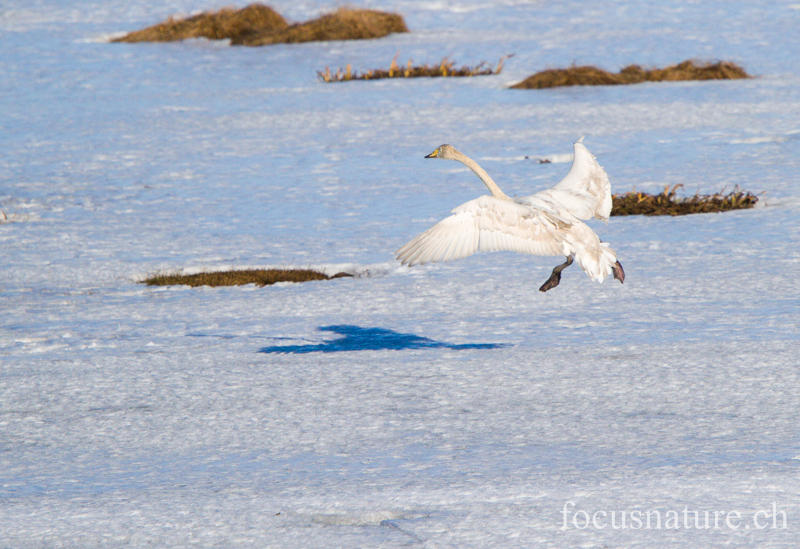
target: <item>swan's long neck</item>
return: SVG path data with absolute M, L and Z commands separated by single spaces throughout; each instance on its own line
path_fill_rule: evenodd
M 503 193 L 499 187 L 485 171 L 474 161 L 459 151 L 455 151 L 457 154 L 454 159 L 462 163 L 471 169 L 484 183 L 494 197 L 507 200 L 512 200 L 508 196 Z

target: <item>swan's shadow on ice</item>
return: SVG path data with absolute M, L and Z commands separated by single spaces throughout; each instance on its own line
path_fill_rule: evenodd
M 263 353 L 296 353 L 356 351 L 371 350 L 399 350 L 437 348 L 443 348 L 453 350 L 484 349 L 504 348 L 505 344 L 484 343 L 480 344 L 453 344 L 441 342 L 417 335 L 397 332 L 382 328 L 366 328 L 350 325 L 321 326 L 318 330 L 336 333 L 345 336 L 337 339 L 316 344 L 280 346 L 272 346 L 259 349 Z

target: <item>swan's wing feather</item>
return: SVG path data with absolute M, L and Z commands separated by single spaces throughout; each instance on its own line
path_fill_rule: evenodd
M 507 250 L 536 255 L 559 255 L 563 253 L 564 232 L 559 231 L 559 227 L 564 227 L 564 223 L 541 212 L 519 203 L 487 196 L 482 196 L 453 209 L 451 215 L 421 234 L 397 251 L 397 259 L 410 266 L 433 262 L 447 261 L 467 257 L 478 251 L 494 251 Z
M 597 162 L 595 158 L 583 144 L 582 139 L 574 143 L 574 159 L 570 170 L 564 179 L 552 188 L 534 195 L 542 198 L 551 200 L 559 204 L 572 214 L 581 219 L 588 219 L 595 217 L 603 221 L 607 221 L 611 211 L 612 203 L 610 183 L 606 172 Z

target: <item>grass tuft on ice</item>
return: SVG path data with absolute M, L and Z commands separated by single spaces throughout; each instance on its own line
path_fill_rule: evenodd
M 666 186 L 662 193 L 655 195 L 634 191 L 623 194 L 616 194 L 612 196 L 612 216 L 639 215 L 655 216 L 660 215 L 669 215 L 673 216 L 703 213 L 723 212 L 732 210 L 753 208 L 758 201 L 758 197 L 752 193 L 743 191 L 737 187 L 728 194 L 718 193 L 711 195 L 696 195 L 686 198 L 680 198 L 676 196 L 677 189 L 684 186 L 679 184 L 672 187 Z
M 513 54 L 502 57 L 494 69 L 484 61 L 473 67 L 465 66 L 455 68 L 455 62 L 446 57 L 442 59 L 438 65 L 430 66 L 426 64 L 421 66 L 413 66 L 411 58 L 403 68 L 397 64 L 398 53 L 392 61 L 388 69 L 375 69 L 360 73 L 354 72 L 349 64 L 343 69 L 339 68 L 335 73 L 331 73 L 329 67 L 317 72 L 319 79 L 325 82 L 341 82 L 353 80 L 373 80 L 391 78 L 438 77 L 462 77 L 499 74 L 502 70 L 505 60 L 513 56 Z
M 233 45 L 257 46 L 281 43 L 298 43 L 316 41 L 367 39 L 380 38 L 392 33 L 409 32 L 401 15 L 372 10 L 343 8 L 310 21 L 289 25 L 282 16 L 270 7 L 260 4 L 253 4 L 239 10 L 224 8 L 215 12 L 206 12 L 184 19 L 170 19 L 156 25 L 130 33 L 112 41 L 117 42 L 163 42 L 183 40 L 188 38 L 229 39 Z
M 15 222 L 28 221 L 28 215 L 21 215 L 16 213 L 6 214 L 4 211 L 0 210 L 0 224 L 15 223 Z
M 593 66 L 573 66 L 567 69 L 551 69 L 539 72 L 512 86 L 511 89 L 541 89 L 568 86 L 593 85 L 612 85 L 633 84 L 647 82 L 702 80 L 737 79 L 750 78 L 744 69 L 732 62 L 722 61 L 715 63 L 704 63 L 688 60 L 662 69 L 645 70 L 640 65 L 631 65 L 623 69 L 618 73 L 611 73 Z
M 220 286 L 233 286 L 255 284 L 262 287 L 280 282 L 301 282 L 332 279 L 353 276 L 342 272 L 330 276 L 317 271 L 306 269 L 248 269 L 216 272 L 205 272 L 187 275 L 175 274 L 157 274 L 141 281 L 150 286 L 188 285 L 192 287 L 205 286 L 215 287 Z

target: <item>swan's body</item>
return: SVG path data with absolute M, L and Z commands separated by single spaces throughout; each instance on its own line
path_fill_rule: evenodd
M 397 251 L 397 258 L 409 266 L 464 258 L 478 251 L 508 250 L 537 255 L 562 255 L 567 257 L 567 262 L 555 268 L 550 278 L 539 290 L 546 291 L 558 285 L 561 271 L 572 263 L 573 257 L 589 277 L 600 282 L 612 275 L 622 282 L 625 274 L 614 253 L 581 219 L 596 218 L 607 222 L 612 204 L 609 179 L 603 169 L 583 144 L 581 139 L 574 144 L 575 155 L 572 166 L 566 177 L 554 187 L 527 197 L 513 199 L 507 196 L 478 164 L 449 145 L 442 145 L 426 157 L 456 160 L 468 166 L 484 183 L 491 193 L 470 201 L 452 210 L 452 215 L 421 234 Z

